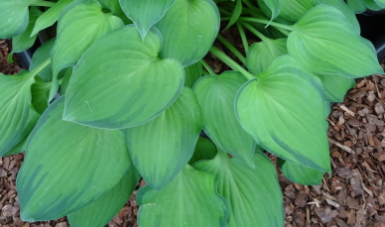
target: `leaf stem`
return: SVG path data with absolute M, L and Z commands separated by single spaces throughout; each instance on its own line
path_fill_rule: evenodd
M 206 61 L 202 59 L 201 62 L 201 63 L 206 70 L 210 75 L 216 77 L 214 76 L 218 76 L 211 68 L 207 63 Z
M 246 55 L 247 54 L 249 47 L 248 41 L 244 30 L 241 24 L 237 22 L 236 24 L 241 38 Z
M 229 50 L 239 59 L 242 63 L 243 64 L 245 65 L 246 61 L 245 57 L 229 42 L 225 39 L 222 35 L 218 34 L 217 39 Z
M 49 57 L 48 59 L 41 63 L 41 64 L 31 71 L 28 73 L 30 74 L 29 77 L 34 77 L 46 67 L 51 63 L 51 59 Z
M 289 25 L 286 25 L 271 21 L 263 19 L 254 18 L 244 17 L 240 17 L 239 20 L 243 21 L 259 23 L 267 25 L 269 24 L 275 27 L 280 28 L 287 30 L 292 31 L 294 30 L 293 26 Z
M 255 35 L 263 41 L 267 41 L 266 40 L 270 38 L 268 38 L 259 31 L 249 24 L 247 23 L 242 23 L 242 25 Z
M 47 1 L 39 0 L 31 0 L 30 3 L 30 5 L 37 6 L 47 7 L 51 7 L 55 5 L 57 3 Z
M 227 65 L 234 70 L 239 72 L 249 80 L 251 79 L 255 79 L 255 76 L 250 73 L 237 63 L 224 53 L 215 47 L 213 45 L 210 50 L 211 53 L 217 57 Z
M 275 29 L 276 29 L 283 34 L 287 36 L 289 36 L 290 32 L 281 28 L 276 27 Z

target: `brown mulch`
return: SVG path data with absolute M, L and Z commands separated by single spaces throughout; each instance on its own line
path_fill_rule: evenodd
M 353 227 L 365 226 L 370 227 L 385 227 L 385 186 L 384 182 L 385 166 L 385 113 L 384 109 L 385 101 L 385 77 L 374 75 L 360 80 L 355 88 L 351 89 L 345 99 L 344 103 L 335 105 L 329 118 L 329 138 L 332 161 L 333 173 L 331 177 L 325 176 L 321 185 L 315 186 L 303 186 L 291 183 L 281 175 L 280 178 L 284 199 L 286 219 L 286 227 L 318 226 L 322 227 L 326 226 Z M 15 185 L 16 176 L 23 160 L 24 154 L 19 154 L 0 159 L 0 227 L 64 227 L 69 226 L 64 218 L 56 221 L 29 223 L 22 222 L 19 217 L 19 207 Z M 112 227 L 125 226 L 137 226 L 136 217 L 138 209 L 134 192 L 129 201 L 119 213 L 107 226 Z M 14 74 L 21 70 L 20 65 L 7 63 L 7 56 L 9 52 L 8 41 L 0 40 L 0 72 L 7 74 Z

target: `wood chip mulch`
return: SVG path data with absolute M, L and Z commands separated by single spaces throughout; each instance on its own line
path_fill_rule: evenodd
M 333 172 L 332 176 L 325 176 L 321 185 L 315 186 L 304 186 L 292 183 L 283 176 L 279 176 L 284 196 L 285 212 L 285 227 L 333 227 L 385 227 L 385 165 L 385 77 L 378 75 L 373 75 L 358 81 L 357 86 L 349 91 L 344 102 L 333 107 L 332 112 L 329 117 L 329 138 Z M 18 154 L 0 159 L 0 227 L 65 227 L 69 226 L 65 218 L 54 221 L 30 223 L 23 222 L 19 217 L 19 207 L 15 183 L 16 177 L 23 160 L 24 154 Z M 138 207 L 135 201 L 135 191 L 129 201 L 118 214 L 107 226 L 112 227 L 137 227 L 136 218 Z M 0 40 L 0 72 L 6 74 L 14 74 L 21 70 L 20 65 L 7 63 L 7 56 L 9 52 L 9 41 Z

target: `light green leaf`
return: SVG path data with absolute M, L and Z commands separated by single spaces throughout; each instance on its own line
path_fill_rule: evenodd
M 175 101 L 183 87 L 184 70 L 180 63 L 171 59 L 159 59 L 158 55 L 161 47 L 161 35 L 155 30 L 150 30 L 143 42 L 135 26 L 130 25 L 110 33 L 94 43 L 77 64 L 67 89 L 66 109 L 64 117 L 68 120 L 95 127 L 106 128 L 127 128 L 142 124 L 160 114 Z M 123 56 L 118 58 L 115 56 Z
M 50 58 L 50 52 L 55 42 L 56 38 L 53 38 L 38 48 L 33 55 L 31 63 L 29 69 L 31 71 L 38 67 L 40 65 L 49 58 Z M 51 63 L 48 65 L 38 73 L 38 75 L 43 81 L 48 82 L 52 80 L 52 67 Z
M 247 67 L 252 73 L 256 75 L 266 70 L 271 64 L 275 59 L 282 55 L 287 54 L 287 49 L 286 45 L 287 39 L 280 38 L 282 39 L 271 40 L 273 39 L 266 39 L 260 42 L 251 45 L 247 53 L 246 59 L 246 63 Z
M 306 167 L 302 165 L 296 164 L 291 162 L 287 162 L 283 160 L 279 160 L 278 162 L 282 172 L 285 177 L 286 177 L 291 181 L 298 184 L 307 185 L 318 185 L 322 183 L 322 179 L 324 174 L 325 173 L 320 171 Z
M 89 47 L 93 43 L 101 37 L 110 32 L 124 25 L 121 19 L 111 14 L 106 14 L 102 12 L 102 8 L 98 2 L 94 1 L 90 1 L 83 4 L 77 4 L 59 19 L 58 27 L 57 29 L 58 33 L 56 41 L 51 53 L 52 58 L 53 80 L 53 87 L 51 90 L 49 98 L 51 100 L 56 93 L 58 87 L 57 76 L 60 71 L 66 67 L 75 65 L 78 60 Z
M 30 1 L 26 0 L 0 0 L 0 39 L 4 39 L 11 38 L 20 34 L 27 28 L 29 19 L 29 13 L 28 9 L 29 7 Z
M 322 4 L 334 7 L 344 14 L 351 25 L 358 35 L 360 34 L 360 26 L 357 19 L 355 14 L 353 10 L 346 4 L 344 0 L 316 0 L 317 2 L 317 4 Z
M 267 71 L 261 74 L 257 80 L 249 80 L 239 91 L 236 98 L 236 113 L 239 120 L 244 129 L 253 136 L 256 142 L 268 151 L 286 160 L 326 172 L 330 172 L 330 160 L 327 133 L 327 123 L 324 113 L 322 90 L 319 85 L 308 72 L 302 69 L 300 63 L 290 56 L 286 55 L 280 57 L 271 65 Z
M 385 6 L 385 0 L 374 0 L 377 4 L 379 7 L 384 8 Z
M 284 226 L 284 214 L 281 189 L 278 180 L 275 167 L 271 161 L 262 153 L 256 152 L 253 159 L 255 168 L 245 166 L 243 162 L 237 158 L 230 158 L 224 151 L 219 151 L 214 160 L 198 162 L 195 166 L 198 169 L 213 174 L 217 177 L 218 181 L 217 191 L 221 195 L 228 201 L 229 209 L 229 217 L 227 223 L 227 227 L 279 227 Z
M 88 205 L 67 215 L 69 222 L 72 227 L 104 227 L 120 210 L 128 200 L 133 191 L 138 183 L 140 177 L 134 166 L 131 166 L 129 170 L 125 174 L 117 185 L 116 185 L 110 190 Z
M 142 37 L 143 38 L 145 37 L 150 28 L 160 20 L 175 1 L 176 0 L 156 0 L 158 1 L 150 0 L 140 0 L 142 1 L 134 0 L 120 0 L 120 3 L 123 10 L 127 17 L 133 21 Z
M 21 71 L 17 76 L 6 76 L 0 73 L 0 126 L 0 156 L 2 156 L 19 143 L 26 137 L 33 127 L 34 123 L 38 120 L 32 116 L 33 109 L 31 107 L 31 86 L 34 82 L 34 78 L 26 71 Z
M 251 135 L 248 134 L 241 126 L 235 115 L 234 106 L 235 97 L 238 90 L 247 80 L 238 72 L 232 71 L 227 71 L 216 77 L 210 76 L 205 76 L 196 83 L 194 87 L 194 91 L 196 94 L 202 110 L 203 129 L 207 134 L 219 148 L 240 158 L 247 164 L 251 166 L 253 165 L 253 156 L 255 148 L 255 143 Z
M 212 0 L 176 0 L 160 21 L 156 25 L 156 26 L 162 34 L 164 39 L 164 43 L 161 52 L 161 56 L 165 58 L 172 58 L 181 62 L 184 67 L 195 63 L 201 59 L 206 55 L 213 43 L 218 33 L 220 24 L 220 18 L 217 6 Z
M 208 139 L 203 137 L 199 137 L 195 148 L 194 153 L 189 162 L 190 165 L 194 164 L 196 162 L 203 160 L 208 160 L 214 158 L 217 152 L 217 149 L 213 142 L 210 142 L 212 141 Z
M 257 0 L 259 6 L 265 15 L 271 19 L 271 21 L 275 19 L 280 13 L 280 1 L 278 0 Z
M 74 1 L 75 0 L 58 0 L 53 7 L 51 7 L 46 11 L 37 19 L 36 23 L 33 28 L 32 35 L 37 35 L 39 31 L 51 26 L 58 20 L 63 9 L 70 3 Z
M 289 21 L 296 22 L 307 12 L 316 5 L 314 0 L 279 0 L 280 7 L 280 11 L 279 18 L 282 18 Z
M 323 86 L 325 90 L 325 94 L 328 99 L 328 101 L 333 102 L 343 102 L 346 92 L 350 89 L 355 86 L 355 80 L 351 78 L 345 76 L 341 74 L 318 74 L 317 76 L 321 79 Z
M 354 78 L 366 76 L 375 73 L 383 73 L 382 69 L 378 63 L 375 50 L 372 44 L 360 37 L 352 27 L 346 17 L 336 8 L 324 5 L 319 5 L 310 10 L 299 22 L 294 25 L 294 31 L 289 34 L 287 46 L 289 54 L 293 56 L 300 61 L 302 65 L 313 72 L 318 74 L 341 73 L 348 75 Z
M 347 5 L 357 14 L 363 13 L 367 8 L 364 1 L 360 0 L 347 0 Z
M 202 65 L 200 61 L 199 62 L 184 68 L 185 72 L 185 81 L 184 86 L 190 87 L 194 87 L 193 86 L 198 79 L 203 75 L 202 69 Z
M 150 121 L 138 126 L 126 129 L 126 135 L 128 147 L 134 164 L 145 181 L 149 185 L 155 190 L 159 190 L 169 183 L 183 168 L 192 156 L 194 152 L 195 145 L 201 131 L 201 117 L 200 108 L 193 91 L 189 88 L 185 87 L 182 91 L 177 100 L 167 109 L 161 114 Z
M 35 23 L 37 19 L 41 14 L 42 13 L 39 9 L 35 7 L 31 7 L 30 9 L 29 16 L 29 22 L 27 27 L 25 31 L 19 35 L 12 38 L 12 52 L 10 53 L 19 53 L 23 51 L 28 49 L 34 44 L 38 34 L 31 36 L 31 32 Z
M 233 25 L 237 22 L 242 12 L 242 0 L 237 0 L 235 7 L 228 24 L 227 25 L 225 29 L 227 29 Z
M 164 188 L 157 192 L 147 185 L 139 189 L 137 193 L 137 202 L 140 206 L 138 214 L 138 224 L 142 227 L 169 227 L 192 226 L 197 226 L 224 227 L 227 219 L 227 208 L 226 201 L 216 193 L 216 183 L 213 175 L 197 170 L 188 165 L 178 174 L 178 176 Z
M 50 88 L 50 83 L 46 83 L 39 78 L 36 78 L 36 82 L 34 84 L 33 83 L 31 88 L 32 94 L 32 104 L 35 109 L 39 114 L 43 114 L 43 113 L 47 108 L 49 103 L 48 98 L 48 96 Z
M 17 187 L 21 210 L 21 218 L 25 221 L 51 220 L 60 218 L 86 205 L 95 200 L 115 186 L 130 167 L 131 160 L 126 146 L 123 132 L 119 130 L 101 130 L 61 120 L 64 107 L 64 95 L 49 106 L 30 135 L 27 145 L 26 156 L 17 179 Z

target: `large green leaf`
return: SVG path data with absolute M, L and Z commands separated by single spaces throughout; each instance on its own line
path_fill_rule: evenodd
M 227 212 L 227 208 L 226 201 L 216 193 L 216 183 L 213 175 L 197 170 L 188 165 L 178 174 L 178 176 L 164 188 L 157 192 L 147 185 L 141 188 L 137 194 L 137 202 L 140 206 L 138 214 L 138 224 L 142 227 L 169 227 L 192 226 L 199 226 L 222 227 L 226 226 Z
M 227 71 L 216 77 L 210 76 L 205 76 L 196 83 L 194 87 L 194 91 L 196 94 L 202 110 L 203 129 L 207 134 L 219 148 L 238 157 L 251 166 L 253 165 L 253 156 L 255 148 L 255 143 L 251 135 L 248 134 L 241 126 L 236 117 L 234 109 L 234 101 L 236 94 L 239 89 L 247 80 L 238 72 L 232 71 Z
M 308 11 L 316 5 L 314 0 L 279 0 L 280 6 L 280 12 L 279 17 L 289 21 L 296 22 Z
M 151 0 L 120 0 L 120 3 L 124 12 L 127 16 L 129 18 L 133 21 L 141 35 L 143 39 L 151 27 L 155 24 L 160 20 L 175 1 L 176 0 L 156 0 L 158 1 Z
M 16 36 L 20 34 L 27 28 L 29 19 L 29 13 L 28 8 L 31 1 L 25 0 L 0 0 L 0 39 L 5 39 L 10 38 Z
M 34 82 L 34 77 L 26 71 L 21 71 L 17 76 L 6 76 L 0 73 L 0 150 L 0 156 L 2 156 L 23 140 L 32 129 L 37 120 L 32 113 L 34 111 L 31 107 L 31 86 Z
M 176 0 L 160 21 L 156 25 L 162 34 L 164 39 L 164 43 L 161 52 L 161 57 L 172 58 L 178 60 L 185 66 L 190 65 L 200 60 L 207 54 L 215 39 L 219 30 L 220 22 L 220 16 L 216 4 L 210 0 Z
M 56 38 L 54 38 L 45 43 L 36 50 L 33 55 L 29 69 L 31 71 L 38 67 L 40 65 L 48 59 L 50 58 L 50 52 L 55 42 Z M 43 81 L 48 82 L 52 80 L 52 66 L 50 62 L 43 70 L 42 68 L 38 74 L 38 75 Z
M 58 33 L 57 38 L 51 53 L 52 58 L 53 80 L 53 87 L 50 93 L 50 100 L 56 94 L 58 86 L 57 80 L 57 76 L 60 71 L 66 67 L 75 65 L 79 59 L 92 43 L 111 31 L 123 26 L 124 25 L 121 19 L 111 14 L 103 14 L 101 5 L 95 1 L 90 1 L 86 3 L 76 5 L 65 14 L 59 20 L 57 31 Z
M 36 23 L 33 28 L 32 35 L 36 35 L 40 31 L 48 27 L 53 25 L 59 18 L 62 11 L 66 6 L 74 0 L 58 0 L 53 7 L 51 7 L 46 11 L 37 19 Z
M 328 101 L 333 102 L 343 102 L 345 96 L 347 91 L 352 88 L 355 84 L 355 80 L 351 78 L 345 76 L 341 74 L 318 74 L 317 76 L 320 78 L 324 88 L 325 94 L 328 99 Z
M 31 7 L 30 9 L 29 16 L 29 20 L 28 25 L 24 32 L 17 36 L 13 37 L 12 42 L 12 53 L 18 53 L 28 49 L 34 44 L 37 37 L 37 34 L 31 36 L 31 33 L 36 21 L 41 14 L 42 12 L 36 7 Z
M 128 200 L 133 191 L 138 183 L 140 177 L 134 166 L 131 166 L 130 168 L 117 185 L 116 185 L 110 190 L 88 205 L 67 215 L 69 222 L 72 227 L 103 227 L 115 216 Z
M 330 160 L 327 133 L 327 123 L 324 113 L 322 90 L 319 85 L 308 72 L 302 69 L 299 62 L 290 56 L 284 55 L 274 61 L 267 71 L 261 74 L 257 80 L 250 80 L 239 90 L 236 100 L 236 110 L 237 116 L 243 128 L 253 136 L 257 143 L 263 147 L 268 151 L 284 159 L 316 169 L 330 173 Z
M 134 164 L 145 181 L 155 190 L 159 190 L 169 183 L 183 168 L 192 156 L 194 152 L 195 145 L 201 131 L 201 126 L 202 122 L 201 117 L 200 108 L 193 91 L 189 88 L 185 87 L 176 101 L 167 109 L 161 114 L 155 118 L 141 125 L 126 129 L 127 144 Z
M 347 5 L 357 14 L 363 13 L 367 8 L 364 1 L 362 0 L 347 0 Z
M 184 68 L 185 72 L 185 81 L 184 86 L 190 87 L 194 87 L 193 86 L 198 79 L 203 75 L 201 62 L 198 62 L 194 64 Z
M 313 72 L 321 74 L 336 73 L 343 73 L 349 75 L 354 78 L 366 76 L 375 73 L 383 73 L 382 69 L 378 63 L 375 50 L 372 44 L 358 35 L 345 16 L 336 8 L 324 5 L 319 5 L 310 10 L 299 22 L 294 25 L 294 31 L 290 33 L 287 44 L 289 53 L 300 61 L 302 65 Z
M 245 166 L 243 162 L 237 158 L 230 158 L 224 151 L 219 151 L 217 155 L 213 160 L 198 162 L 195 166 L 197 169 L 211 173 L 217 176 L 218 181 L 217 192 L 221 195 L 228 201 L 229 209 L 229 217 L 227 223 L 227 227 L 277 227 L 284 226 L 284 214 L 281 189 L 278 180 L 275 167 L 271 161 L 262 153 L 256 152 L 253 159 L 256 168 Z
M 283 174 L 286 177 L 291 181 L 298 184 L 307 185 L 318 185 L 322 183 L 322 179 L 324 174 L 325 173 L 320 171 L 306 167 L 302 165 L 296 164 L 291 162 L 287 162 L 283 160 L 279 160 L 280 167 Z
M 64 116 L 67 120 L 102 128 L 126 128 L 141 124 L 153 118 L 161 113 L 175 101 L 183 86 L 184 69 L 179 62 L 171 59 L 159 59 L 158 55 L 161 47 L 161 35 L 155 30 L 150 30 L 143 42 L 135 26 L 130 25 L 104 36 L 92 45 L 77 64 L 67 89 L 66 109 Z
M 271 40 L 273 39 L 265 39 L 262 41 L 251 45 L 247 53 L 246 62 L 247 68 L 254 74 L 258 74 L 266 70 L 271 64 L 275 59 L 282 55 L 287 54 L 287 50 L 286 45 L 287 39 L 280 38 L 282 39 Z
M 190 165 L 194 164 L 196 162 L 203 160 L 207 160 L 211 159 L 215 157 L 217 152 L 217 149 L 215 145 L 212 141 L 208 139 L 203 137 L 199 137 L 195 148 L 194 153 L 189 162 Z
M 17 187 L 21 210 L 21 218 L 25 221 L 52 220 L 62 217 L 86 205 L 111 189 L 119 182 L 130 166 L 131 160 L 126 146 L 123 132 L 119 130 L 109 130 L 97 129 L 61 120 L 64 107 L 64 95 L 52 104 L 46 110 L 31 134 L 27 144 L 26 156 L 17 179 Z
M 280 13 L 280 1 L 278 0 L 257 0 L 258 4 L 261 9 L 265 14 L 267 16 L 272 20 L 274 20 Z

